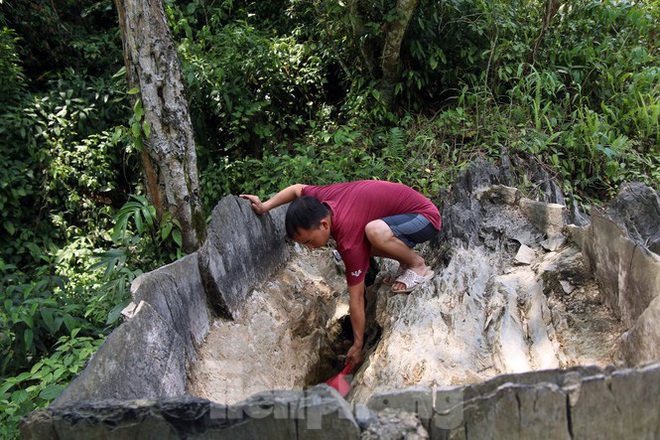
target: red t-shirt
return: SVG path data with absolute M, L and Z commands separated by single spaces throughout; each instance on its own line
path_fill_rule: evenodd
M 366 237 L 364 230 L 366 225 L 371 221 L 395 215 L 411 213 L 420 214 L 427 218 L 436 229 L 440 230 L 441 224 L 440 214 L 436 206 L 420 193 L 405 185 L 385 181 L 365 180 L 360 181 L 318 186 L 309 185 L 302 189 L 302 195 L 314 196 L 320 201 L 327 204 L 332 211 L 331 234 L 337 243 L 337 247 L 346 267 L 347 284 L 351 286 L 360 283 L 364 278 L 368 269 L 371 246 Z

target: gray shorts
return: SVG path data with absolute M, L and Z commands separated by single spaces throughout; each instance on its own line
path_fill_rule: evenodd
M 381 219 L 390 227 L 396 237 L 403 241 L 408 247 L 413 248 L 417 244 L 425 242 L 435 237 L 439 232 L 427 218 L 420 214 L 403 214 L 387 217 Z

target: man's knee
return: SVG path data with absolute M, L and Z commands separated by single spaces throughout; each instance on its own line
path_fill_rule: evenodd
M 376 242 L 381 242 L 392 237 L 393 233 L 388 225 L 382 220 L 378 219 L 370 222 L 365 226 L 365 234 L 367 238 L 372 244 Z

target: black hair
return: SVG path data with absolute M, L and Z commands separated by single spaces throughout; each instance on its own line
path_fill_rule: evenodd
M 322 219 L 326 217 L 330 212 L 328 207 L 313 196 L 302 196 L 292 201 L 288 208 L 285 219 L 285 224 L 287 236 L 292 239 L 297 235 L 300 229 L 304 229 L 309 230 L 317 228 L 320 224 Z

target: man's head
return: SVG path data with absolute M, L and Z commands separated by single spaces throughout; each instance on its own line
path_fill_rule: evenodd
M 313 196 L 303 196 L 292 201 L 288 208 L 285 219 L 285 224 L 287 235 L 295 241 L 311 248 L 316 248 L 326 245 L 330 237 L 331 213 L 328 207 Z

